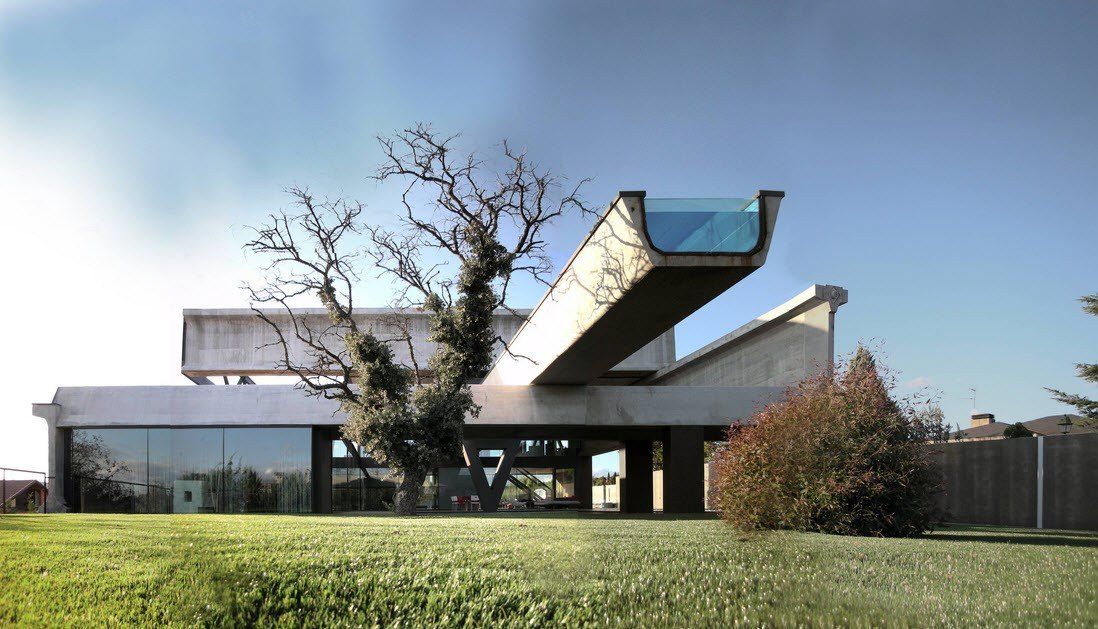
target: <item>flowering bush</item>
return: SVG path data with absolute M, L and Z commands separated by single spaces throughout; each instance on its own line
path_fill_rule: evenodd
M 724 520 L 742 529 L 790 529 L 852 535 L 891 536 L 914 536 L 927 531 L 936 519 L 934 496 L 940 483 L 925 443 L 943 439 L 941 413 L 934 407 L 923 408 L 909 401 L 898 402 L 889 395 L 891 381 L 882 376 L 871 353 L 861 346 L 844 371 L 820 375 L 789 389 L 782 399 L 756 412 L 750 425 L 730 429 L 726 447 L 717 455 L 715 497 Z

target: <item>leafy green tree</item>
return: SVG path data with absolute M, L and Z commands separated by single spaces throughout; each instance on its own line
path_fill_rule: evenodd
M 1034 433 L 1028 429 L 1025 425 L 1019 422 L 1017 422 L 1005 428 L 1003 433 L 1003 437 L 1008 439 L 1032 437 Z
M 1062 403 L 1075 407 L 1081 415 L 1091 422 L 1098 420 L 1098 401 L 1090 399 L 1083 395 L 1067 393 L 1062 391 L 1045 387 L 1052 394 L 1052 398 Z M 1098 383 L 1098 364 L 1090 363 L 1078 363 L 1076 367 L 1078 375 L 1087 382 Z M 1080 298 L 1084 312 L 1098 316 L 1098 292 Z
M 244 247 L 269 259 L 265 284 L 247 287 L 255 314 L 275 331 L 282 356 L 280 367 L 298 376 L 300 386 L 309 394 L 338 401 L 347 418 L 341 434 L 401 476 L 395 496 L 395 511 L 414 515 L 423 483 L 431 468 L 461 452 L 464 418 L 479 414 L 468 385 L 486 376 L 497 348 L 507 351 L 506 342 L 492 330 L 493 314 L 504 308 L 511 279 L 524 274 L 546 283 L 551 266 L 543 229 L 560 217 L 589 212 L 577 193 L 586 180 L 571 188 L 562 188 L 562 180 L 531 163 L 524 154 L 503 142 L 499 170 L 491 170 L 474 154 L 459 155 L 452 146 L 456 136 L 441 137 L 423 124 L 378 139 L 385 158 L 374 179 L 401 184 L 400 226 L 393 230 L 363 219 L 364 205 L 342 199 L 319 200 L 303 188 L 289 189 L 297 210 L 274 213 Z M 368 270 L 393 280 L 395 313 L 384 323 L 392 335 L 380 335 L 355 319 L 354 291 L 361 275 Z M 421 367 L 415 354 L 409 318 L 399 314 L 410 310 L 428 313 L 436 352 Z M 302 296 L 316 296 L 325 308 L 328 320 L 319 326 L 291 308 L 290 302 Z M 402 365 L 394 358 L 393 344 L 405 344 L 413 365 Z M 263 306 L 278 306 L 282 317 L 263 312 Z

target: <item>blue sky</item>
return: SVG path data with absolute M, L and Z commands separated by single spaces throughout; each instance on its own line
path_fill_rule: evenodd
M 372 137 L 422 120 L 463 135 L 463 146 L 487 149 L 506 136 L 557 173 L 594 179 L 586 198 L 602 206 L 620 189 L 645 189 L 656 196 L 745 196 L 762 187 L 787 191 L 767 266 L 690 318 L 676 333 L 683 354 L 794 295 L 812 282 L 841 284 L 851 295 L 838 317 L 838 348 L 848 353 L 860 338 L 882 343 L 906 393 L 923 384 L 938 392 L 950 422 L 967 423 L 969 387 L 977 388 L 977 405 L 1006 419 L 1021 420 L 1069 410 L 1049 400 L 1042 385 L 1098 394 L 1074 376 L 1073 365 L 1098 354 L 1098 322 L 1079 311 L 1076 297 L 1097 290 L 1098 184 L 1098 4 L 906 3 L 417 3 L 308 5 L 15 2 L 0 5 L 0 210 L 9 224 L 2 261 L 12 275 L 0 318 L 12 335 L 3 388 L 0 460 L 44 468 L 44 432 L 27 411 L 31 401 L 48 401 L 55 385 L 180 383 L 177 340 L 180 308 L 243 304 L 237 286 L 255 267 L 239 250 L 243 228 L 284 203 L 280 190 L 291 183 L 358 197 L 382 220 L 391 213 L 392 195 L 366 180 L 380 156 Z M 570 223 L 554 231 L 553 254 L 563 262 L 585 228 Z M 515 301 L 532 304 L 539 290 L 529 286 Z

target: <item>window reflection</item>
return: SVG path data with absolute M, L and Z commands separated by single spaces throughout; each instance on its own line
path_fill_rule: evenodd
M 311 510 L 311 428 L 235 428 L 73 429 L 70 461 L 80 510 L 87 512 L 188 513 L 307 512 Z
M 311 429 L 305 428 L 255 429 L 251 428 L 230 428 L 224 430 L 224 481 L 227 512 L 241 513 L 264 512 L 303 512 L 309 510 L 311 489 Z
M 213 513 L 219 511 L 221 492 L 223 429 L 170 429 L 170 457 L 172 504 L 172 513 Z
M 100 513 L 122 513 L 144 511 L 146 506 L 147 450 L 147 429 L 82 429 L 73 431 L 71 446 L 71 473 L 74 483 L 76 495 L 83 511 Z

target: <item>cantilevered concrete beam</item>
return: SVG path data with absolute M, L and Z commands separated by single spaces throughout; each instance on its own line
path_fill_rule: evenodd
M 540 384 L 586 384 L 594 381 L 615 365 L 764 264 L 783 192 L 760 191 L 753 199 L 647 199 L 644 192 L 620 192 L 511 341 L 508 352 L 500 355 L 484 384 L 511 385 Z
M 270 326 L 249 309 L 185 309 L 183 313 L 182 373 L 197 384 L 212 384 L 208 377 L 276 375 L 293 375 L 280 366 L 283 355 L 276 336 Z M 401 333 L 395 323 L 406 326 L 411 333 L 414 352 L 421 365 L 436 351 L 436 344 L 430 341 L 429 318 L 426 312 L 414 309 L 358 308 L 354 316 L 359 326 L 372 332 L 382 339 L 397 338 Z M 674 332 L 668 328 L 663 334 L 607 370 L 606 376 L 616 384 L 626 378 L 630 382 L 649 375 L 670 364 L 675 358 Z M 324 345 L 339 353 L 344 351 L 343 340 L 334 334 L 324 334 L 330 324 L 323 308 L 294 309 L 300 324 L 313 331 Z M 291 359 L 306 362 L 306 348 L 293 334 L 293 323 L 287 312 L 266 308 L 263 313 L 282 328 L 290 346 Z M 493 331 L 502 338 L 510 339 L 520 327 L 528 310 L 498 310 L 493 317 Z M 405 342 L 390 345 L 398 362 L 410 366 L 412 362 Z

